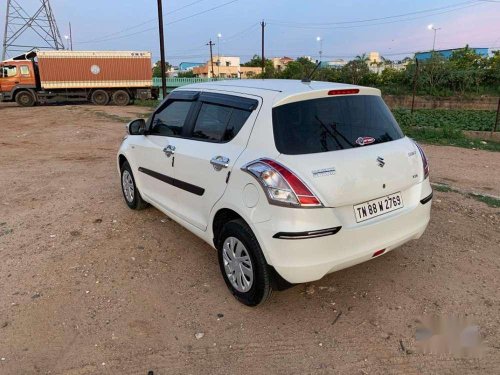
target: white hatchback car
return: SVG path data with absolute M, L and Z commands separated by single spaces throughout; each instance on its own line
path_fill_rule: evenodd
M 128 133 L 118 151 L 118 163 L 125 200 L 130 208 L 139 209 L 151 204 L 217 249 L 220 267 L 224 280 L 235 297 L 244 304 L 254 306 L 266 300 L 273 289 L 280 290 L 294 284 L 317 280 L 329 273 L 372 259 L 422 235 L 430 219 L 432 192 L 428 177 L 429 167 L 423 151 L 413 140 L 405 137 L 377 89 L 335 83 L 282 80 L 235 80 L 189 85 L 175 90 L 164 100 L 147 121 L 140 119 L 127 124 Z

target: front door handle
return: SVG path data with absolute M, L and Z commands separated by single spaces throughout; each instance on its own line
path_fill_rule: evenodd
M 163 149 L 163 151 L 167 157 L 168 157 L 172 156 L 175 152 L 175 146 L 169 145 Z
M 214 156 L 210 161 L 210 162 L 213 166 L 215 170 L 219 171 L 223 168 L 227 168 L 229 164 L 230 160 L 229 158 L 222 156 Z

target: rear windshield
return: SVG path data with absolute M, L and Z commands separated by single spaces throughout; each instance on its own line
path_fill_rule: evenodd
M 325 152 L 351 148 L 386 142 L 402 138 L 403 134 L 392 114 L 380 96 L 369 95 L 331 97 L 302 101 L 279 106 L 273 109 L 273 124 L 276 147 L 280 153 L 293 155 Z

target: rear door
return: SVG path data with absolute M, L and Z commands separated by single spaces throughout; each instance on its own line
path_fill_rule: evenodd
M 175 92 L 169 96 L 169 99 L 160 106 L 150 118 L 147 135 L 143 136 L 133 136 L 131 140 L 131 152 L 135 163 L 134 174 L 141 192 L 146 198 L 167 211 L 179 216 L 179 208 L 177 196 L 178 190 L 175 179 L 174 166 L 176 154 L 175 143 L 185 135 L 187 120 L 191 111 L 194 107 L 198 93 L 194 92 Z
M 280 154 L 279 161 L 299 174 L 318 195 L 326 206 L 335 207 L 357 204 L 405 190 L 422 179 L 421 162 L 413 142 L 404 136 L 388 108 L 378 95 L 345 95 L 347 96 L 329 97 L 295 102 L 275 107 L 273 111 L 273 123 L 276 146 Z
M 179 204 L 182 208 L 179 213 L 183 219 L 202 230 L 206 230 L 211 209 L 224 193 L 232 169 L 236 161 L 245 148 L 254 122 L 257 116 L 257 109 L 259 105 L 259 99 L 252 97 L 245 97 L 209 92 L 205 92 L 200 95 L 196 110 L 190 122 L 190 134 L 189 139 L 175 139 L 176 152 L 175 157 L 175 178 L 184 185 L 179 187 L 177 197 Z

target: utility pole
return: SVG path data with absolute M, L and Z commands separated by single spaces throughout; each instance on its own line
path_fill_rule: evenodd
M 73 51 L 72 37 L 72 33 L 71 22 L 69 22 L 69 30 L 70 46 L 70 50 Z
M 419 62 L 417 58 L 416 60 L 415 73 L 414 77 L 413 88 L 412 100 L 411 109 L 411 113 L 413 116 L 414 110 L 415 98 L 419 72 Z M 412 126 L 413 124 L 413 118 L 412 120 Z
M 265 56 L 264 52 L 265 48 L 265 28 L 266 24 L 263 19 L 263 21 L 260 23 L 261 27 L 261 39 L 262 51 L 261 55 L 262 59 L 262 75 L 264 74 L 265 70 Z
M 167 96 L 166 79 L 166 67 L 164 42 L 163 21 L 162 4 L 162 0 L 157 0 L 158 10 L 159 33 L 160 43 L 160 55 L 162 86 L 162 93 L 164 99 Z
M 213 59 L 213 55 L 212 48 L 215 44 L 210 40 L 206 45 L 208 45 L 210 49 L 210 55 L 211 69 L 211 73 L 212 79 L 214 76 L 214 70 Z

